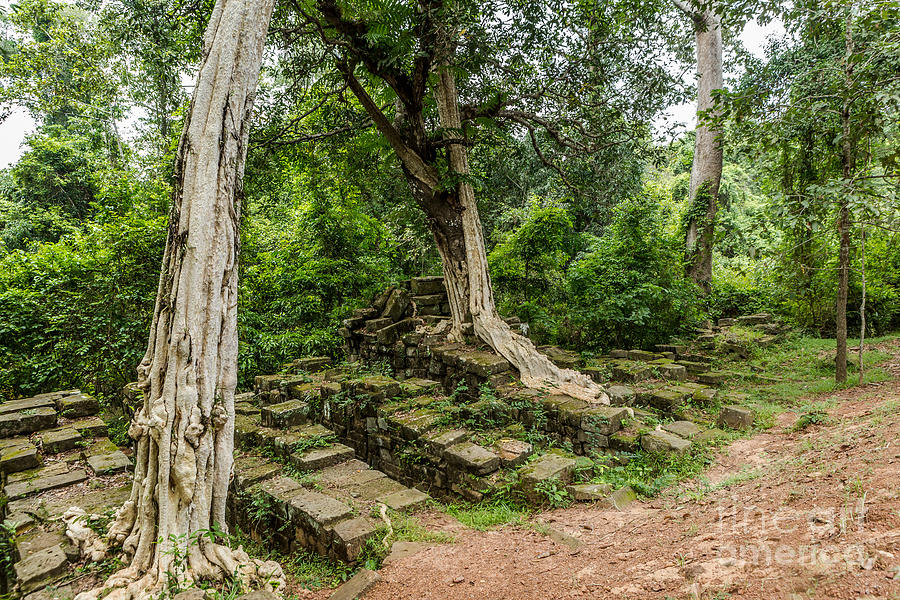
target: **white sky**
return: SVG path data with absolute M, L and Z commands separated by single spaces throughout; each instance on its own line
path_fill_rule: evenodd
M 18 160 L 24 150 L 22 144 L 26 135 L 35 132 L 35 123 L 24 109 L 15 109 L 7 119 L 0 124 L 0 168 L 4 168 Z M 784 31 L 780 23 L 773 23 L 763 27 L 754 21 L 747 25 L 740 37 L 745 47 L 757 56 L 762 57 L 767 39 L 772 35 L 778 35 Z M 671 106 L 666 115 L 657 119 L 657 130 L 667 125 L 680 124 L 682 130 L 692 128 L 696 123 L 694 102 Z M 134 123 L 135 119 L 129 119 L 130 123 L 126 123 L 119 129 L 128 137 L 130 133 L 128 125 Z M 5 11 L 9 8 L 10 0 L 0 0 L 0 8 Z

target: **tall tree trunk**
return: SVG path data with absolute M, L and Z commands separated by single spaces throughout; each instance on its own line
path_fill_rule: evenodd
M 859 371 L 858 378 L 858 384 L 862 386 L 864 378 L 864 352 L 866 329 L 866 259 L 865 255 L 866 239 L 866 232 L 865 225 L 862 223 L 860 233 L 860 246 L 861 254 L 860 261 L 861 283 L 860 326 L 860 334 L 858 354 L 858 367 Z
M 458 206 L 465 251 L 465 264 L 457 270 L 445 271 L 445 279 L 450 297 L 467 298 L 475 334 L 518 369 L 522 382 L 531 387 L 550 386 L 568 394 L 591 402 L 608 403 L 608 398 L 604 391 L 585 374 L 569 369 L 560 369 L 536 349 L 530 339 L 514 333 L 497 312 L 489 274 L 482 226 L 472 185 L 468 180 L 470 173 L 466 148 L 458 141 L 464 137 L 458 103 L 458 95 L 452 66 L 445 64 L 439 68 L 435 94 L 440 121 L 447 144 L 450 171 L 457 180 L 453 204 Z M 442 256 L 449 253 L 449 249 L 442 249 L 438 238 L 438 246 Z
M 712 258 L 718 197 L 723 166 L 723 155 L 720 130 L 705 124 L 715 107 L 713 92 L 723 87 L 722 31 L 720 17 L 710 10 L 700 13 L 689 12 L 694 22 L 696 44 L 698 80 L 697 128 L 689 191 L 689 216 L 685 237 L 685 262 L 686 274 L 706 293 L 710 291 L 712 276 Z
M 173 573 L 182 586 L 199 578 L 217 580 L 236 573 L 247 584 L 265 585 L 266 578 L 276 582 L 281 575 L 277 564 L 253 561 L 241 550 L 233 551 L 199 534 L 214 527 L 225 529 L 225 501 L 233 466 L 234 394 L 237 378 L 237 272 L 242 181 L 251 112 L 273 0 L 217 0 L 204 39 L 204 54 L 191 107 L 181 138 L 174 172 L 175 181 L 166 246 L 147 351 L 138 369 L 138 383 L 145 397 L 128 430 L 136 442 L 136 464 L 131 497 L 119 511 L 108 535 L 111 542 L 120 543 L 131 564 L 110 578 L 103 587 L 84 596 L 93 598 L 102 591 L 112 590 L 106 598 L 144 598 L 170 584 Z M 183 565 L 176 564 L 176 553 L 187 558 Z
M 838 269 L 838 286 L 835 305 L 836 339 L 835 380 L 840 383 L 847 380 L 847 305 L 850 263 L 850 222 L 849 195 L 855 164 L 855 158 L 851 127 L 851 100 L 848 96 L 844 100 L 841 112 L 841 122 L 842 126 L 841 147 L 842 178 L 846 187 L 839 201 L 839 217 L 838 226 L 840 243 Z M 846 57 L 853 55 L 853 42 L 851 29 L 852 17 L 848 14 L 845 25 L 845 37 Z M 850 90 L 853 74 L 853 63 L 845 57 L 844 62 L 845 89 Z

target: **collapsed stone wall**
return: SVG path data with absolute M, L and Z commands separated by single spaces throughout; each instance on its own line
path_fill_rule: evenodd
M 352 448 L 357 457 L 396 480 L 440 497 L 457 496 L 476 501 L 508 481 L 509 470 L 519 466 L 533 453 L 533 445 L 521 439 L 529 432 L 579 455 L 604 453 L 609 447 L 609 436 L 620 430 L 630 414 L 625 407 L 589 406 L 583 401 L 564 395 L 550 395 L 509 385 L 500 390 L 506 394 L 470 401 L 459 396 L 449 397 L 441 393 L 441 384 L 433 380 L 414 378 L 399 381 L 386 376 L 357 374 L 332 369 L 314 376 L 264 376 L 257 378 L 258 396 L 265 404 L 262 409 L 262 423 L 299 423 L 309 421 L 322 424 Z

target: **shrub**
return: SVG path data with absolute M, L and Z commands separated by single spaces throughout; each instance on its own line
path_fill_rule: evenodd
M 572 301 L 569 334 L 575 345 L 592 349 L 631 346 L 649 347 L 653 344 L 668 341 L 672 335 L 692 325 L 696 318 L 697 290 L 683 275 L 679 240 L 670 238 L 665 232 L 665 218 L 654 198 L 644 195 L 637 198 L 625 201 L 616 207 L 612 223 L 603 236 L 595 241 L 590 250 L 580 256 L 570 271 L 568 282 Z

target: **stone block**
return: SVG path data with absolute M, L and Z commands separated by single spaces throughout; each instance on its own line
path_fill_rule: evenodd
M 65 575 L 68 570 L 68 561 L 65 553 L 59 544 L 34 553 L 26 558 L 16 563 L 14 567 L 17 583 L 21 592 L 27 594 L 49 584 Z
M 307 402 L 297 399 L 293 399 L 287 401 L 262 407 L 259 412 L 263 426 L 270 427 L 286 428 L 304 424 L 309 413 L 309 406 Z
M 445 449 L 444 454 L 445 459 L 450 463 L 478 475 L 484 475 L 492 472 L 498 469 L 500 465 L 500 458 L 492 452 L 482 447 L 470 442 L 463 442 L 451 446 Z
M 684 366 L 688 373 L 694 375 L 710 371 L 711 367 L 708 363 L 701 362 L 697 362 L 686 360 L 679 360 L 678 364 Z
M 15 400 L 0 403 L 0 415 L 16 412 L 34 410 L 40 408 L 48 408 L 55 409 L 56 405 L 56 398 L 52 395 L 44 395 L 35 397 Z
M 367 569 L 361 569 L 348 581 L 342 585 L 331 595 L 329 600 L 357 600 L 377 582 L 381 578 L 377 572 Z
M 695 423 L 688 421 L 676 421 L 662 426 L 664 430 L 685 439 L 691 439 L 701 432 L 701 430 Z
M 54 585 L 49 585 L 24 597 L 24 600 L 73 600 L 76 594 L 71 584 L 58 586 Z
M 610 371 L 607 367 L 591 366 L 587 366 L 585 367 L 581 367 L 579 370 L 590 377 L 595 383 L 605 383 L 609 381 Z
M 393 510 L 398 511 L 411 511 L 421 506 L 428 499 L 428 495 L 421 491 L 413 488 L 406 488 L 406 489 L 398 491 L 379 497 L 377 501 L 383 503 Z
M 471 373 L 479 377 L 487 378 L 492 375 L 506 371 L 510 369 L 510 363 L 504 358 L 496 354 L 489 352 L 468 352 L 460 355 L 458 359 L 459 363 L 466 372 Z
M 406 489 L 406 487 L 393 479 L 386 476 L 382 473 L 381 477 L 363 482 L 349 487 L 351 494 L 364 501 L 373 501 L 381 497 Z M 387 466 L 381 467 L 387 470 Z
M 624 360 L 612 364 L 612 379 L 616 381 L 633 382 L 642 381 L 648 379 L 652 376 L 652 371 L 646 364 Z
M 693 392 L 692 395 L 693 400 L 698 404 L 702 406 L 706 406 L 712 404 L 716 399 L 718 395 L 718 391 L 714 388 L 702 387 Z
M 648 392 L 647 396 L 647 400 L 650 406 L 659 410 L 670 413 L 685 402 L 691 394 L 672 388 L 663 388 Z
M 756 313 L 758 314 L 740 316 L 735 319 L 736 324 L 741 325 L 758 325 L 771 322 L 773 316 L 769 313 Z
M 705 385 L 712 386 L 718 386 L 724 384 L 732 375 L 731 373 L 720 371 L 711 371 L 698 374 L 697 381 Z
M 628 350 L 626 356 L 626 358 L 632 361 L 638 361 L 649 362 L 661 358 L 661 355 L 656 353 L 640 350 Z
M 235 482 L 239 490 L 244 490 L 254 485 L 272 477 L 280 473 L 282 468 L 279 464 L 269 461 L 261 457 L 249 456 L 251 457 L 240 457 L 236 459 L 234 464 Z
M 619 510 L 623 509 L 637 498 L 637 495 L 632 488 L 628 486 L 625 486 L 615 491 L 603 501 L 607 506 Z
M 633 406 L 636 395 L 633 389 L 627 386 L 618 385 L 608 386 L 606 391 L 610 399 L 610 404 L 614 406 Z
M 728 427 L 732 429 L 740 429 L 738 430 L 748 429 L 752 427 L 756 416 L 752 410 L 742 407 L 734 405 L 725 405 L 722 409 L 717 420 L 718 427 Z
M 36 447 L 25 438 L 12 438 L 19 443 L 5 445 L 0 448 L 0 473 L 14 473 L 34 468 L 40 465 L 40 459 Z
M 434 306 L 438 306 L 443 303 L 447 302 L 447 295 L 444 293 L 439 293 L 437 294 L 421 295 L 412 297 L 412 301 L 419 307 Z
M 302 488 L 290 494 L 288 498 L 289 512 L 293 522 L 304 522 L 316 531 L 322 531 L 328 526 L 351 517 L 353 513 L 351 507 L 340 501 L 317 491 Z
M 422 296 L 436 294 L 446 294 L 446 290 L 444 284 L 444 278 L 439 276 L 434 276 L 430 277 L 425 277 L 413 278 L 410 283 L 410 289 L 413 296 Z
M 529 500 L 533 502 L 538 502 L 542 500 L 538 489 L 542 482 L 549 480 L 555 480 L 564 486 L 570 484 L 574 475 L 576 463 L 576 459 L 555 451 L 551 451 L 541 456 L 527 465 L 519 469 L 519 486 Z
M 691 442 L 670 433 L 663 431 L 656 430 L 644 434 L 641 438 L 641 445 L 642 449 L 648 452 L 656 452 L 679 455 L 685 454 L 691 446 Z
M 516 467 L 524 463 L 532 453 L 533 448 L 530 443 L 520 440 L 509 438 L 504 438 L 495 442 L 494 446 L 494 450 L 499 457 L 502 466 L 507 467 Z
M 687 379 L 688 373 L 686 367 L 679 364 L 671 363 L 666 364 L 660 364 L 655 367 L 664 379 L 678 381 L 683 381 Z
M 582 413 L 581 429 L 590 432 L 608 436 L 620 430 L 629 416 L 628 409 L 624 407 L 610 406 L 591 407 Z
M 55 409 L 48 407 L 41 407 L 39 408 L 27 409 L 17 412 L 12 412 L 0 415 L 0 438 L 11 437 L 35 432 L 44 429 L 48 429 L 56 426 L 57 420 L 57 415 Z
M 333 541 L 339 558 L 348 562 L 355 562 L 368 539 L 375 534 L 377 527 L 371 520 L 361 517 L 347 519 L 336 524 L 333 531 Z
M 354 458 L 354 453 L 353 449 L 342 444 L 333 444 L 326 447 L 313 448 L 300 452 L 295 452 L 289 456 L 289 460 L 292 465 L 299 470 L 304 471 L 312 471 L 317 470 L 337 464 Z
M 444 415 L 435 410 L 427 408 L 420 408 L 412 411 L 391 416 L 388 420 L 403 439 L 410 441 L 418 438 L 437 426 Z
M 558 367 L 563 368 L 575 369 L 581 361 L 579 356 L 574 353 L 555 346 L 540 346 L 536 348 Z
M 373 319 L 365 321 L 364 332 L 373 334 L 383 328 L 393 324 L 393 320 L 389 318 L 385 317 L 381 317 Z
M 99 412 L 100 408 L 99 403 L 96 398 L 84 393 L 63 397 L 60 403 L 60 415 L 64 417 L 73 419 L 95 415 Z
M 120 449 L 106 437 L 96 439 L 95 441 L 81 451 L 82 458 L 86 460 L 88 458 L 93 456 L 112 453 L 117 451 Z
M 86 459 L 88 466 L 98 475 L 109 475 L 125 471 L 131 469 L 131 459 L 120 450 L 116 450 L 115 452 L 103 454 L 97 454 Z
M 437 454 L 441 454 L 446 448 L 464 441 L 468 438 L 469 432 L 462 430 L 450 430 L 431 433 L 425 436 L 426 444 L 431 451 Z
M 611 435 L 608 439 L 609 447 L 614 450 L 621 452 L 628 452 L 632 453 L 638 450 L 640 443 L 640 430 L 634 425 L 632 425 Z
M 416 324 L 414 319 L 408 318 L 384 327 L 377 331 L 376 338 L 379 344 L 387 345 L 391 345 L 398 341 L 405 334 L 413 330 Z
M 75 429 L 83 438 L 90 438 L 106 436 L 108 429 L 106 423 L 100 417 L 92 416 L 68 423 L 68 427 Z
M 83 439 L 80 433 L 72 427 L 65 427 L 59 429 L 47 431 L 41 433 L 41 445 L 42 451 L 46 454 L 55 454 L 76 448 Z
M 613 491 L 612 486 L 607 483 L 592 484 L 588 483 L 571 485 L 568 489 L 575 501 L 598 501 L 606 499 Z
M 70 472 L 38 478 L 31 480 L 23 481 L 7 484 L 4 488 L 4 494 L 11 500 L 22 498 L 44 492 L 45 491 L 67 486 L 87 480 L 87 473 L 82 469 L 77 469 Z
M 708 430 L 703 431 L 695 436 L 692 441 L 698 444 L 705 444 L 718 439 L 725 435 L 725 432 L 717 428 L 713 428 Z
M 29 470 L 8 474 L 6 482 L 8 484 L 36 479 L 46 477 L 64 474 L 68 472 L 69 468 L 67 464 L 63 462 L 52 462 L 46 466 Z

